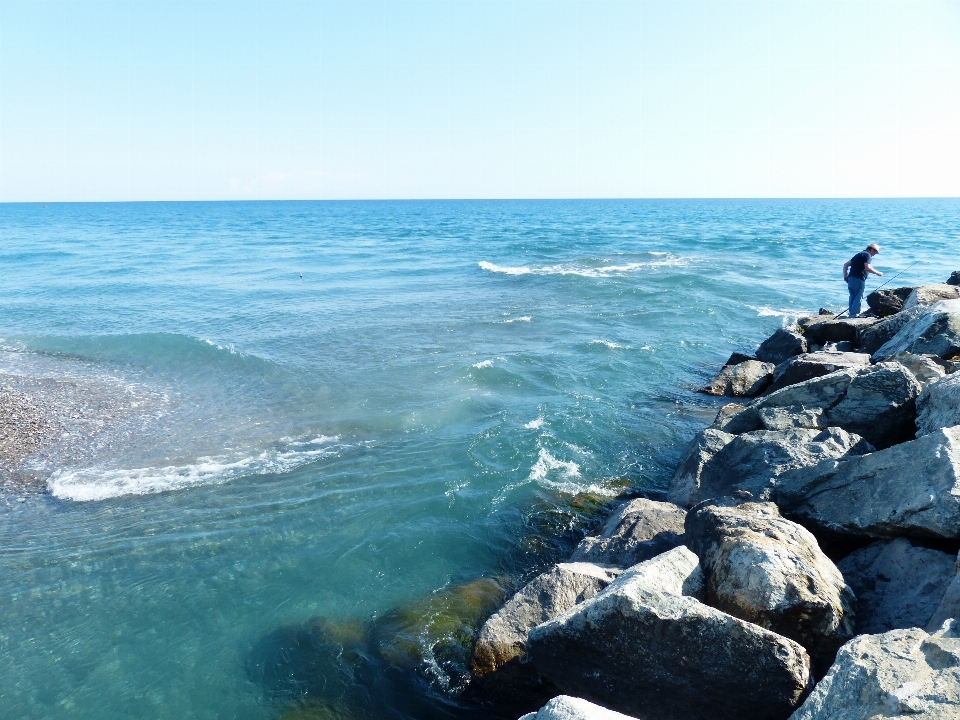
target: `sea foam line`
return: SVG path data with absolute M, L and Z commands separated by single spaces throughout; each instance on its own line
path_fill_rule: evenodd
M 609 265 L 597 267 L 584 267 L 573 265 L 553 265 L 536 268 L 527 266 L 502 266 L 486 261 L 480 261 L 478 264 L 481 269 L 491 272 L 509 275 L 572 275 L 590 278 L 608 277 L 612 275 L 624 274 L 648 268 L 667 267 L 677 267 L 689 264 L 689 258 L 671 256 L 664 259 L 645 262 L 636 262 L 619 265 Z

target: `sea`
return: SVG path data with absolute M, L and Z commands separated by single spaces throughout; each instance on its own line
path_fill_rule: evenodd
M 464 651 L 490 603 L 568 553 L 618 495 L 663 493 L 684 446 L 725 401 L 695 393 L 734 351 L 750 352 L 771 332 L 803 314 L 846 307 L 841 264 L 871 241 L 882 245 L 868 289 L 942 282 L 957 266 L 960 200 L 699 200 L 255 202 L 0 204 L 0 386 L 25 392 L 56 414 L 57 431 L 21 467 L 22 484 L 0 487 L 0 718 L 134 718 L 500 718 L 472 704 L 465 689 Z

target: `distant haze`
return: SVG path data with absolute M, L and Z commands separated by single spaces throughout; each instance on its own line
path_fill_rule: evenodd
M 221 2 L 0 0 L 0 201 L 89 201 L 173 199 L 960 196 L 960 2 L 719 0 L 345 0 Z

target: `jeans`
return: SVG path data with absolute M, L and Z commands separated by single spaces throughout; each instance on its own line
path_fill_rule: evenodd
M 865 287 L 865 280 L 851 276 L 848 280 L 849 300 L 849 317 L 854 318 L 860 314 L 861 304 Z

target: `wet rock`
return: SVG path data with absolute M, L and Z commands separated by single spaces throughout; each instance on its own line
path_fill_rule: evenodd
M 605 523 L 599 535 L 585 537 L 575 550 L 571 559 L 576 562 L 596 563 L 626 568 L 682 545 L 686 512 L 675 504 L 638 498 L 621 505 Z
M 813 535 L 802 527 L 782 517 L 773 503 L 743 503 L 732 507 L 728 504 L 699 506 L 689 513 L 686 524 L 688 547 L 698 555 L 703 573 L 707 603 L 718 609 L 797 641 L 807 649 L 823 674 L 830 665 L 838 648 L 854 635 L 854 595 L 838 569 L 822 551 Z
M 906 368 L 896 363 L 881 363 L 873 366 L 839 371 L 776 391 L 755 401 L 744 410 L 731 417 L 725 426 L 727 432 L 737 434 L 768 426 L 763 422 L 766 416 L 772 427 L 782 427 L 786 423 L 785 416 L 792 413 L 797 414 L 797 424 L 808 424 L 813 418 L 804 417 L 804 413 L 821 413 L 816 426 L 840 427 L 852 433 L 859 434 L 876 447 L 884 447 L 911 438 L 914 432 L 915 401 L 921 390 L 921 386 Z M 769 412 L 773 408 L 782 408 L 783 412 L 777 414 Z
M 788 471 L 779 476 L 772 498 L 786 515 L 827 530 L 843 534 L 872 537 L 960 538 L 960 427 L 942 429 L 914 440 L 866 455 L 822 462 L 817 465 Z
M 898 313 L 902 310 L 903 303 L 913 290 L 913 287 L 903 287 L 891 289 L 883 289 L 872 292 L 866 298 L 868 305 L 877 317 L 882 318 Z
M 804 335 L 809 343 L 824 345 L 828 343 L 850 342 L 855 345 L 858 341 L 858 333 L 864 329 L 876 323 L 879 319 L 870 317 L 847 318 L 834 319 L 830 318 L 826 319 L 818 318 L 813 322 L 808 323 L 804 329 Z
M 945 283 L 918 287 L 914 289 L 903 303 L 903 310 L 908 310 L 918 306 L 931 305 L 943 300 L 955 300 L 960 298 L 960 288 L 950 284 Z
M 945 720 L 957 718 L 960 705 L 960 626 L 957 621 L 949 621 L 935 633 L 929 634 L 920 629 L 896 630 L 877 635 L 863 635 L 855 638 L 842 648 L 829 672 L 790 720 L 865 720 L 906 716 L 932 720 Z
M 702 468 L 696 501 L 725 496 L 744 491 L 756 499 L 767 499 L 777 477 L 788 470 L 814 465 L 828 459 L 871 452 L 873 448 L 860 437 L 849 433 L 840 428 L 831 427 L 824 430 L 816 430 L 801 428 L 778 431 L 761 430 L 742 434 L 734 438 L 715 454 Z
M 551 700 L 536 713 L 529 713 L 518 720 L 635 720 L 629 716 L 610 710 L 580 698 L 561 695 Z
M 946 283 L 946 284 L 955 286 L 960 285 L 960 271 L 953 271 L 950 276 Z
M 528 649 L 535 665 L 565 693 L 580 696 L 618 711 L 650 720 L 784 720 L 810 687 L 809 659 L 804 649 L 795 642 L 703 604 L 698 599 L 704 592 L 696 555 L 682 546 L 632 568 L 599 594 L 563 614 L 531 630 Z
M 960 300 L 950 300 L 919 308 L 922 312 L 914 316 L 899 329 L 896 334 L 873 354 L 872 359 L 877 363 L 902 352 L 909 352 L 913 354 L 932 354 L 948 360 L 960 354 Z
M 887 542 L 878 542 L 856 551 L 839 562 L 837 566 L 856 595 L 857 632 L 871 634 L 881 633 L 896 629 L 927 626 L 942 601 L 947 588 L 955 573 L 955 557 L 947 553 L 914 545 L 905 539 L 900 538 Z
M 780 364 L 792 356 L 807 352 L 807 341 L 804 336 L 792 330 L 781 328 L 761 344 L 756 353 L 756 358 L 762 362 Z
M 700 389 L 701 393 L 720 396 L 743 397 L 753 397 L 763 392 L 771 384 L 775 367 L 772 363 L 766 363 L 755 360 L 749 359 L 738 364 L 728 365 L 721 369 L 707 385 Z
M 591 597 L 611 583 L 619 573 L 618 569 L 600 566 L 586 562 L 560 563 L 534 579 L 518 592 L 500 609 L 485 622 L 476 641 L 470 666 L 472 672 L 479 677 L 498 671 L 513 660 L 525 661 L 527 635 L 530 629 Z
M 899 353 L 891 358 L 891 362 L 896 362 L 906 367 L 921 385 L 925 385 L 930 382 L 938 380 L 946 375 L 946 371 L 940 359 L 935 360 L 928 356 L 916 355 L 909 353 Z
M 670 482 L 667 497 L 670 502 L 681 507 L 689 507 L 698 501 L 701 476 L 704 467 L 710 459 L 735 437 L 730 434 L 710 427 L 699 433 L 688 445 L 681 456 L 678 465 Z
M 916 437 L 928 434 L 942 428 L 960 425 L 960 374 L 954 374 L 927 385 L 917 398 Z
M 861 353 L 821 351 L 796 356 L 777 366 L 773 375 L 773 382 L 769 389 L 773 391 L 818 377 L 824 376 L 843 369 L 868 366 L 870 362 L 870 355 Z

